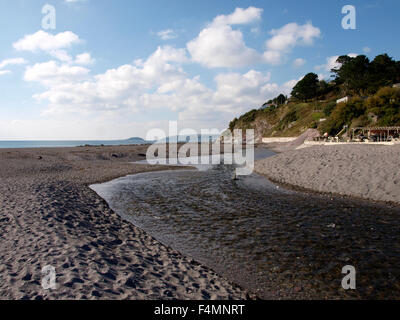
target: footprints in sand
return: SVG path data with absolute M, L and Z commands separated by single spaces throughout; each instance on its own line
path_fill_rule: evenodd
M 0 222 L 3 237 L 0 246 L 0 258 L 3 263 L 0 267 L 0 298 L 11 299 L 194 299 L 237 299 L 246 298 L 246 294 L 239 288 L 232 285 L 210 270 L 159 243 L 139 229 L 128 223 L 121 220 L 95 193 L 85 186 L 80 184 L 42 182 L 39 188 L 34 179 L 25 186 L 30 190 L 29 201 L 22 195 L 14 194 L 1 209 Z M 41 285 L 43 275 L 41 271 L 45 265 L 53 266 L 56 270 L 57 290 L 44 290 Z M 15 214 L 21 228 L 16 228 L 16 222 L 3 212 Z

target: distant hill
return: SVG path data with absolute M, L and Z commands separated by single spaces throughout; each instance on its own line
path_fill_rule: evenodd
M 210 141 L 214 141 L 218 139 L 220 135 L 202 135 L 198 134 L 200 135 L 182 136 L 174 136 L 163 139 L 156 141 L 159 143 L 183 143 L 191 141 L 195 141 L 197 139 L 198 142 L 202 142 L 206 143 Z
M 125 141 L 131 144 L 135 144 L 139 145 L 142 144 L 151 144 L 155 142 L 153 141 L 148 141 L 143 139 L 139 137 L 133 137 L 131 138 L 125 140 Z

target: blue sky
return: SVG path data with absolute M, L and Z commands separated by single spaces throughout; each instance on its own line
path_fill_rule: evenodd
M 211 128 L 224 129 L 233 118 L 282 93 L 288 94 L 295 83 L 308 72 L 316 72 L 322 78 L 329 78 L 329 70 L 338 54 L 365 54 L 371 58 L 381 53 L 387 53 L 396 59 L 400 60 L 400 45 L 394 36 L 400 25 L 396 16 L 400 10 L 400 2 L 395 0 L 333 1 L 250 1 L 116 0 L 60 0 L 56 1 L 0 0 L 0 87 L 0 140 L 13 139 L 115 139 L 136 136 L 146 137 L 148 131 L 155 128 L 167 129 L 169 120 L 178 120 L 180 129 L 191 128 L 197 130 Z M 343 30 L 342 25 L 342 7 L 349 4 L 356 8 L 357 20 L 356 30 Z M 42 29 L 42 7 L 47 4 L 54 6 L 56 13 L 56 30 Z

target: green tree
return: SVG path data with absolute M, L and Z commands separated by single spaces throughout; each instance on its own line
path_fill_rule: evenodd
M 292 93 L 292 96 L 302 101 L 305 101 L 309 99 L 315 98 L 317 94 L 319 80 L 318 79 L 318 75 L 314 73 L 308 73 L 303 79 L 299 81 L 293 89 Z
M 337 75 L 335 81 L 339 84 L 343 83 L 346 93 L 352 93 L 356 94 L 368 88 L 369 82 L 370 61 L 365 55 L 361 55 L 354 58 L 347 56 L 340 56 L 337 61 L 341 66 L 335 69 L 331 71 Z
M 229 127 L 229 129 L 232 133 L 233 131 L 234 130 L 236 125 L 238 121 L 238 119 L 236 118 L 230 122 Z
M 279 105 L 281 105 L 285 103 L 287 99 L 287 97 L 285 95 L 281 94 L 276 98 L 276 103 Z
M 330 88 L 328 84 L 325 80 L 320 80 L 318 84 L 317 95 L 320 97 L 325 95 L 330 92 Z
M 382 54 L 375 57 L 375 59 L 371 62 L 370 66 L 369 75 L 369 91 L 375 93 L 379 88 L 393 84 L 397 80 L 397 76 L 398 67 L 397 62 L 390 57 L 386 54 Z

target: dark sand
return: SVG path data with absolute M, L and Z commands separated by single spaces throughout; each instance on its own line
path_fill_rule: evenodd
M 0 299 L 245 299 L 247 295 L 245 291 L 227 281 L 211 270 L 159 243 L 143 231 L 122 219 L 110 209 L 106 202 L 89 188 L 90 184 L 105 182 L 125 175 L 157 170 L 165 170 L 165 167 L 131 164 L 127 162 L 143 160 L 147 146 L 122 146 L 118 147 L 90 147 L 55 149 L 1 149 L 0 154 Z M 56 268 L 58 289 L 54 290 L 44 290 L 41 285 L 43 267 L 49 265 Z

